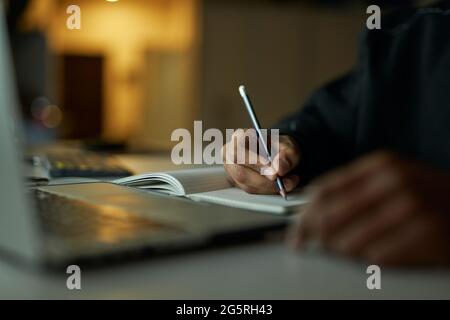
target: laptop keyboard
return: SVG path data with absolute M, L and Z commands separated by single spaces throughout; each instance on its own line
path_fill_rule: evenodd
M 101 155 L 90 152 L 80 152 L 51 152 L 46 155 L 48 162 L 50 176 L 54 178 L 67 177 L 75 177 L 98 178 L 111 177 L 116 178 L 125 177 L 131 175 L 132 173 L 121 165 L 113 156 Z

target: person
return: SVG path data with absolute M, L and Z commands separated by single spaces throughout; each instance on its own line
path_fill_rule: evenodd
M 312 199 L 290 231 L 289 241 L 295 249 L 301 250 L 312 240 L 317 241 L 325 250 L 379 265 L 450 265 L 450 41 L 450 1 L 440 1 L 432 6 L 404 9 L 382 18 L 382 30 L 365 30 L 361 37 L 359 58 L 356 67 L 346 75 L 318 90 L 299 111 L 283 120 L 275 127 L 280 129 L 280 150 L 273 160 L 278 164 L 276 174 L 281 176 L 288 192 L 299 186 L 305 186 Z M 225 163 L 225 169 L 231 183 L 251 193 L 268 194 L 277 192 L 272 176 L 259 175 L 261 165 Z M 225 145 L 223 149 L 231 159 L 236 150 Z

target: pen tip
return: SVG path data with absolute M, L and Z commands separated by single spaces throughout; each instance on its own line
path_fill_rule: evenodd
M 283 190 L 281 190 L 280 192 L 281 196 L 285 199 L 283 200 L 288 200 L 286 192 Z

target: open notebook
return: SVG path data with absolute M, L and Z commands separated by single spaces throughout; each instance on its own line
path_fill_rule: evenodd
M 165 193 L 170 195 L 187 197 L 195 201 L 201 201 L 233 207 L 266 212 L 277 214 L 286 214 L 305 204 L 307 201 L 304 195 L 300 191 L 288 194 L 288 202 L 278 195 L 251 195 L 237 188 L 232 187 L 227 180 L 223 167 L 219 166 L 182 170 L 167 172 L 142 174 L 112 181 L 117 184 Z

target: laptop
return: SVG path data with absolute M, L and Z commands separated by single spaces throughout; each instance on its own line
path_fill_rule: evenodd
M 122 257 L 131 253 L 157 253 L 177 251 L 231 239 L 243 239 L 249 235 L 259 235 L 267 231 L 285 226 L 286 220 L 282 218 L 219 206 L 193 203 L 182 199 L 176 199 L 107 183 L 86 183 L 49 186 L 26 189 L 22 170 L 22 154 L 19 119 L 11 59 L 8 47 L 4 11 L 0 5 L 0 206 L 0 260 L 55 267 L 63 267 L 78 261 L 97 261 L 111 257 Z

